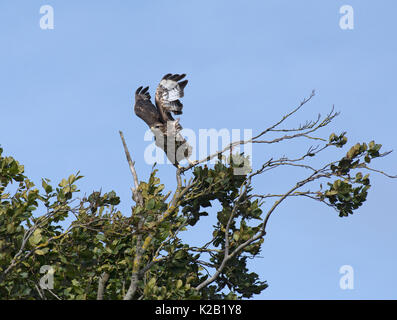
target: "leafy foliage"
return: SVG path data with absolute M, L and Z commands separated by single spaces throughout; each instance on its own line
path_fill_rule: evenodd
M 247 271 L 245 258 L 235 258 L 233 265 L 228 268 L 217 284 L 199 292 L 193 288 L 207 277 L 199 260 L 200 253 L 194 252 L 176 236 L 176 232 L 184 229 L 201 215 L 195 208 L 209 205 L 209 201 L 218 199 L 226 208 L 217 214 L 223 220 L 237 192 L 238 184 L 242 178 L 235 179 L 229 167 L 219 164 L 213 169 L 196 168 L 197 189 L 190 189 L 178 206 L 185 213 L 178 216 L 178 208 L 170 206 L 162 192 L 164 187 L 156 176 L 156 169 L 152 173 L 148 182 L 141 182 L 139 186 L 144 202 L 142 206 L 134 206 L 130 217 L 123 216 L 116 208 L 119 199 L 113 191 L 103 194 L 95 192 L 81 199 L 77 198 L 78 189 L 76 182 L 83 177 L 77 174 L 64 179 L 54 188 L 48 179 L 43 179 L 41 191 L 24 175 L 24 167 L 11 157 L 3 157 L 0 149 L 1 186 L 0 193 L 0 298 L 7 299 L 97 299 L 98 282 L 105 272 L 109 275 L 105 290 L 105 299 L 121 299 L 125 296 L 134 266 L 139 238 L 145 237 L 145 245 L 140 262 L 140 266 L 149 266 L 138 284 L 138 297 L 146 299 L 200 299 L 249 297 L 265 288 L 266 284 L 258 281 L 258 277 L 254 272 L 240 278 L 239 273 Z M 43 266 L 52 266 L 54 279 L 53 289 L 41 289 L 40 281 L 44 274 L 39 272 Z M 232 227 L 236 233 L 234 246 L 250 232 L 250 228 L 242 222 L 240 228 Z M 246 219 L 251 218 L 250 207 L 257 216 L 257 204 L 246 204 L 247 211 L 240 210 L 240 214 Z M 221 221 L 214 232 L 220 233 L 216 241 L 217 246 L 222 246 L 222 225 Z M 60 223 L 71 217 L 75 218 L 68 228 L 63 228 Z M 6 191 L 11 183 L 17 183 L 17 189 L 13 195 Z M 210 259 L 215 265 L 221 256 L 215 255 Z M 259 252 L 259 246 L 246 251 Z M 229 293 L 220 292 L 226 287 L 230 289 Z M 43 215 L 37 215 L 37 211 L 45 211 Z M 210 183 L 211 176 L 215 183 Z
M 332 173 L 339 177 L 343 177 L 343 179 L 337 179 L 332 183 L 328 183 L 329 190 L 324 193 L 322 199 L 327 198 L 331 205 L 335 207 L 339 212 L 340 217 L 349 215 L 347 214 L 352 214 L 354 210 L 360 207 L 366 200 L 370 184 L 369 174 L 363 176 L 362 172 L 357 172 L 354 178 L 351 178 L 350 171 L 359 168 L 366 168 L 366 164 L 370 163 L 373 159 L 386 155 L 384 154 L 380 154 L 381 144 L 376 144 L 372 140 L 368 145 L 365 143 L 358 143 L 351 147 L 344 157 L 335 164 L 331 164 L 330 167 Z M 344 134 L 343 134 L 338 137 L 333 133 L 330 137 L 330 143 L 332 143 L 339 147 L 343 146 L 348 141 Z
M 269 160 L 256 171 L 249 168 L 244 174 L 236 175 L 234 169 L 239 166 L 231 160 L 240 158 L 247 159 L 242 154 L 223 162 L 221 156 L 212 169 L 206 165 L 195 166 L 189 182 L 179 183 L 172 197 L 163 193 L 165 188 L 156 175 L 157 170 L 153 170 L 147 182 L 141 181 L 134 191 L 135 204 L 128 215 L 117 210 L 120 200 L 114 191 L 104 193 L 96 191 L 79 199 L 77 181 L 83 177 L 78 173 L 70 176 L 54 186 L 49 179 L 42 179 L 40 189 L 24 175 L 24 167 L 11 157 L 5 157 L 0 147 L 0 299 L 232 299 L 249 298 L 267 288 L 267 281 L 262 281 L 256 273 L 248 270 L 247 259 L 258 257 L 264 239 L 268 219 L 280 203 L 291 196 L 305 196 L 325 203 L 335 209 L 341 217 L 350 215 L 366 201 L 370 184 L 369 175 L 360 172 L 365 169 L 380 172 L 366 166 L 374 159 L 389 153 L 380 153 L 381 145 L 373 142 L 354 145 L 339 161 L 332 162 L 317 170 L 305 164 L 300 167 L 312 169 L 312 174 L 281 195 L 273 194 L 261 195 L 253 194 L 252 178 L 281 165 L 291 165 L 299 167 L 299 162 L 313 156 L 328 147 L 342 148 L 348 141 L 343 132 L 340 136 L 333 133 L 324 147 L 319 149 L 311 148 L 302 158 Z M 195 227 L 199 220 L 208 215 L 207 209 L 213 207 L 216 202 L 219 206 L 211 240 L 198 248 L 182 241 L 180 234 Z M 335 178 L 328 186 L 328 190 L 304 191 L 297 190 L 322 178 Z M 268 211 L 264 211 L 261 200 L 274 197 L 278 198 Z M 294 130 L 313 130 L 314 122 Z M 43 277 L 51 285 L 42 287 Z M 303 136 L 299 133 L 292 137 Z

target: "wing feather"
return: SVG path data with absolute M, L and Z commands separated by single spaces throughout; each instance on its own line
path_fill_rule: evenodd
M 158 110 L 155 105 L 151 102 L 151 97 L 148 91 L 149 87 L 142 89 L 144 87 L 139 87 L 135 93 L 135 103 L 134 110 L 135 114 L 145 122 L 150 128 L 159 123 L 162 123 L 160 114 Z
M 171 112 L 177 115 L 182 114 L 183 105 L 179 99 L 184 96 L 184 90 L 189 80 L 180 81 L 187 75 L 185 74 L 166 74 L 162 79 L 159 84 L 156 91 L 155 101 L 164 122 L 173 121 L 174 119 L 171 114 Z
M 135 93 L 135 104 L 134 108 L 135 114 L 143 120 L 151 129 L 155 136 L 156 145 L 164 151 L 171 162 L 178 168 L 179 162 L 184 159 L 188 159 L 192 153 L 192 148 L 181 134 L 182 127 L 179 123 L 179 119 L 175 120 L 171 113 L 176 114 L 182 114 L 183 105 L 179 99 L 184 96 L 184 90 L 189 80 L 183 80 L 186 74 L 165 74 L 157 88 L 155 98 L 156 106 L 152 103 L 149 91 L 149 87 L 139 87 Z

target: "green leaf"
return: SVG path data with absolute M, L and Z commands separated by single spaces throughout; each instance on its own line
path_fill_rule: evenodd
M 45 255 L 49 250 L 49 248 L 45 248 L 43 249 L 39 249 L 35 250 L 35 254 L 40 255 Z
M 29 243 L 33 246 L 35 246 L 42 240 L 41 229 L 37 228 L 29 239 Z
M 240 233 L 241 232 L 238 231 L 234 232 L 233 237 L 234 240 L 237 241 L 240 239 Z
M 100 233 L 102 234 L 97 234 L 96 236 L 96 240 L 97 239 L 100 241 L 105 241 L 106 238 L 104 234 Z
M 156 283 L 156 278 L 154 277 L 152 278 L 151 278 L 147 284 L 148 288 L 153 289 Z
M 62 180 L 59 184 L 59 186 L 63 188 L 67 186 L 68 182 L 66 179 L 62 179 Z
M 73 286 L 79 286 L 79 281 L 75 279 L 73 279 L 72 282 Z
M 182 280 L 178 279 L 176 283 L 176 289 L 177 289 L 181 288 L 183 284 Z
M 147 202 L 146 207 L 147 210 L 151 210 L 154 209 L 155 205 L 156 204 L 155 199 L 152 198 Z

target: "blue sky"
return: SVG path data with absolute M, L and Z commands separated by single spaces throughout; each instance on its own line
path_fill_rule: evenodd
M 397 65 L 396 2 L 391 0 L 302 1 L 181 1 L 51 1 L 21 0 L 0 2 L 0 143 L 7 153 L 25 165 L 26 172 L 38 185 L 42 176 L 56 182 L 78 170 L 86 177 L 80 184 L 83 193 L 99 189 L 116 191 L 122 199 L 121 209 L 127 214 L 132 203 L 130 189 L 132 182 L 118 133 L 122 129 L 135 160 L 140 179 L 146 179 L 151 168 L 142 157 L 148 143 L 143 140 L 146 125 L 133 114 L 133 93 L 139 85 L 150 85 L 152 94 L 162 75 L 169 72 L 188 74 L 189 84 L 185 92 L 182 126 L 197 131 L 202 128 L 252 129 L 256 132 L 272 124 L 316 89 L 316 97 L 297 118 L 288 123 L 292 126 L 328 112 L 333 105 L 341 114 L 324 133 L 348 131 L 349 144 L 373 140 L 383 144 L 385 149 L 396 149 L 395 101 Z M 271 219 L 260 259 L 250 262 L 251 269 L 270 284 L 256 299 L 395 299 L 397 283 L 396 270 L 397 217 L 395 203 L 397 182 L 378 175 L 371 175 L 373 188 L 365 205 L 352 216 L 341 219 L 331 208 L 305 199 L 295 199 L 283 204 Z M 253 146 L 254 166 L 274 155 L 300 154 L 308 144 L 291 145 L 287 143 L 270 148 Z M 279 172 L 255 180 L 256 190 L 265 193 L 288 188 L 289 171 Z M 354 290 L 339 289 L 339 267 L 350 264 L 354 269 Z M 40 7 L 47 4 L 54 7 L 54 30 L 39 29 Z M 354 30 L 341 30 L 339 8 L 346 3 L 354 8 Z M 159 165 L 159 176 L 170 190 L 175 184 L 175 169 L 170 165 Z M 393 174 L 397 173 L 397 154 L 393 153 L 374 165 Z M 212 221 L 210 217 L 188 236 L 197 242 Z M 336 159 L 339 154 L 328 153 L 323 161 Z

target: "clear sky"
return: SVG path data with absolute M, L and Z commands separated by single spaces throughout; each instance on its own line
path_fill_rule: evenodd
M 349 145 L 374 139 L 386 149 L 396 149 L 396 127 L 397 21 L 395 17 L 397 2 L 393 0 L 258 1 L 216 0 L 184 1 L 180 0 L 152 1 L 2 0 L 0 5 L 0 143 L 7 153 L 25 165 L 26 172 L 38 185 L 42 176 L 57 182 L 78 170 L 86 177 L 80 183 L 82 191 L 88 193 L 95 189 L 115 190 L 122 199 L 121 210 L 127 214 L 132 203 L 130 192 L 132 181 L 117 130 L 123 130 L 141 180 L 147 178 L 151 168 L 142 157 L 148 143 L 142 139 L 147 126 L 133 114 L 133 93 L 139 85 L 150 85 L 152 96 L 156 85 L 165 73 L 188 73 L 189 84 L 185 91 L 182 125 L 196 131 L 203 128 L 253 129 L 254 133 L 273 123 L 316 89 L 316 96 L 299 117 L 288 122 L 291 126 L 328 112 L 333 104 L 341 114 L 323 135 L 348 130 Z M 395 200 L 397 181 L 371 174 L 373 187 L 364 206 L 349 218 L 339 218 L 335 211 L 319 203 L 304 199 L 286 202 L 271 218 L 260 259 L 250 262 L 250 267 L 270 286 L 255 299 L 397 299 L 397 221 Z M 273 148 L 253 146 L 254 166 L 274 155 L 296 155 L 306 150 L 306 145 L 293 146 L 286 142 Z M 258 192 L 283 191 L 291 185 L 288 172 L 261 177 L 254 182 Z M 354 30 L 341 30 L 339 8 L 346 3 L 354 8 Z M 54 30 L 42 30 L 39 25 L 41 5 L 51 5 L 54 9 Z M 341 290 L 339 267 L 350 264 L 354 270 L 354 290 Z M 175 185 L 175 168 L 170 165 L 159 165 L 159 176 L 170 190 Z M 397 153 L 376 161 L 376 167 L 397 175 Z M 197 228 L 201 231 L 186 236 L 198 242 L 213 220 L 211 216 Z

